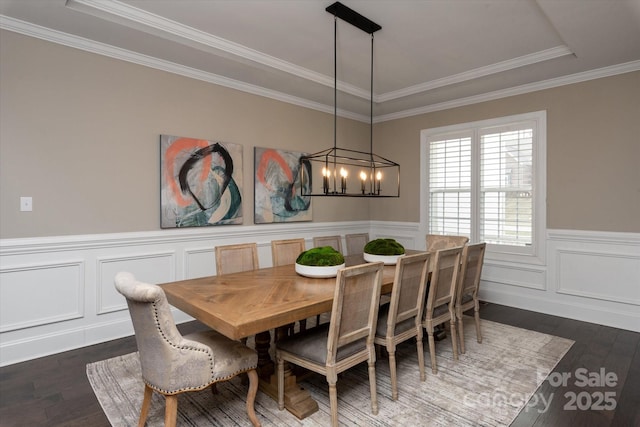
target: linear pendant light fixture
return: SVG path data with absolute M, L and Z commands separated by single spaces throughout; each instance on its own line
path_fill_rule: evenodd
M 326 11 L 334 15 L 334 140 L 333 147 L 309 155 L 301 156 L 299 169 L 300 179 L 300 192 L 302 196 L 378 197 L 399 197 L 400 185 L 400 165 L 392 161 L 373 153 L 373 51 L 374 33 L 382 27 L 339 2 L 326 7 Z M 370 113 L 369 152 L 337 147 L 337 25 L 338 17 L 365 32 L 371 35 Z M 318 182 L 322 182 L 321 186 L 313 184 Z

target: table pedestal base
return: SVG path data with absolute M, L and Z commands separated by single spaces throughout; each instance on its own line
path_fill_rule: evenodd
M 316 401 L 310 396 L 309 392 L 298 385 L 296 376 L 292 374 L 289 364 L 285 364 L 285 385 L 284 398 L 285 408 L 299 419 L 303 419 L 314 413 L 319 409 Z M 278 387 L 277 374 L 273 362 L 269 356 L 268 349 L 270 341 L 270 334 L 268 331 L 256 335 L 256 350 L 258 353 L 258 370 L 260 378 L 259 389 L 277 402 L 278 400 Z
M 285 408 L 299 419 L 303 419 L 314 413 L 319 409 L 316 401 L 310 396 L 309 392 L 298 385 L 294 375 L 287 375 L 285 372 L 285 389 L 284 398 Z M 260 378 L 259 389 L 271 397 L 277 402 L 278 396 L 277 375 L 273 374 L 268 380 Z

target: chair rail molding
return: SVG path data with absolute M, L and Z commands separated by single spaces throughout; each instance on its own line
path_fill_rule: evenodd
M 391 236 L 409 249 L 425 249 L 425 238 L 416 222 L 372 221 L 317 222 L 228 226 L 142 232 L 65 236 L 0 240 L 0 366 L 10 364 L 130 335 L 133 331 L 125 301 L 113 288 L 113 277 L 119 270 L 131 271 L 143 280 L 155 283 L 205 276 L 215 274 L 214 247 L 220 245 L 249 242 L 257 242 L 260 267 L 272 266 L 270 240 L 304 237 L 309 248 L 315 235 L 369 233 L 371 239 Z M 617 233 L 571 230 L 546 230 L 547 265 L 517 263 L 494 256 L 485 258 L 480 295 L 486 301 L 640 332 L 640 233 Z M 192 320 L 188 315 L 174 309 L 176 323 Z M 33 309 L 34 297 L 39 309 Z

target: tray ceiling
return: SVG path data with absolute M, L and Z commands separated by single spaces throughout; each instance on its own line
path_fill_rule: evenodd
M 375 34 L 374 85 L 374 113 L 377 121 L 446 108 L 640 69 L 640 1 L 636 0 L 343 0 L 342 3 L 382 26 Z M 333 112 L 333 16 L 324 10 L 334 1 L 310 0 L 187 0 L 175 1 L 141 0 L 0 0 L 0 27 L 33 36 L 328 112 Z M 338 106 L 341 115 L 365 121 L 369 118 L 370 36 L 345 22 L 338 20 Z

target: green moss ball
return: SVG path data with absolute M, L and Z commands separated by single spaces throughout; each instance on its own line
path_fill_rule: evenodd
M 399 243 L 395 239 L 387 238 L 382 239 L 376 239 L 371 241 L 366 244 L 364 248 L 364 252 L 369 254 L 376 255 L 401 255 L 405 253 L 405 248 Z
M 345 262 L 342 254 L 329 246 L 323 247 L 316 247 L 303 252 L 296 258 L 296 263 L 307 266 L 334 266 L 343 264 Z

